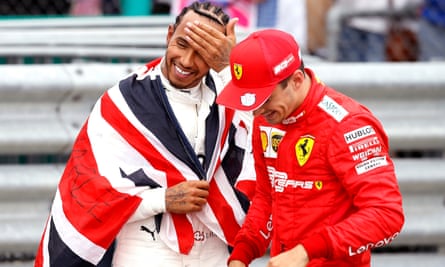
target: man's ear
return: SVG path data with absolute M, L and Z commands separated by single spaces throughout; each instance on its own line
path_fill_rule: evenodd
M 167 47 L 174 33 L 175 29 L 174 30 L 174 25 L 172 24 L 170 24 L 168 28 L 168 31 L 166 37 Z
M 305 79 L 305 76 L 303 72 L 299 69 L 297 69 L 293 74 L 291 79 L 295 84 L 295 88 L 299 88 L 301 86 Z

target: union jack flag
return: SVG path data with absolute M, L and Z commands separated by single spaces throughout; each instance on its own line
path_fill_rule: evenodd
M 113 244 L 118 233 L 138 207 L 142 200 L 141 193 L 151 188 L 168 187 L 186 180 L 207 179 L 210 184 L 208 202 L 201 212 L 185 215 L 166 213 L 160 214 L 158 231 L 161 238 L 172 250 L 185 254 L 189 252 L 194 242 L 190 216 L 195 216 L 219 237 L 230 245 L 243 222 L 250 201 L 246 196 L 252 192 L 255 177 L 250 151 L 244 149 L 249 146 L 247 140 L 248 132 L 245 120 L 234 111 L 213 105 L 206 121 L 206 155 L 204 165 L 199 161 L 176 120 L 169 105 L 159 77 L 150 76 L 150 69 L 159 64 L 159 60 L 146 65 L 147 69 L 143 78 L 136 74 L 130 75 L 105 92 L 96 104 L 76 139 L 72 152 L 58 186 L 48 220 L 44 230 L 35 261 L 35 267 L 50 266 L 110 266 Z M 215 84 L 209 74 L 205 80 L 206 85 L 215 92 Z

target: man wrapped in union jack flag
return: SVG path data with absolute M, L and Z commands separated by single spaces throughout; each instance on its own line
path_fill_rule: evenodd
M 217 93 L 230 81 L 229 54 L 236 41 L 235 30 L 236 19 L 230 19 L 218 6 L 196 2 L 184 9 L 168 29 L 166 53 L 163 57 L 147 64 L 106 91 L 97 102 L 77 137 L 59 184 L 37 253 L 35 266 L 132 266 L 225 266 L 231 245 L 244 220 L 255 185 L 255 175 L 250 145 L 251 118 L 249 114 L 215 105 Z

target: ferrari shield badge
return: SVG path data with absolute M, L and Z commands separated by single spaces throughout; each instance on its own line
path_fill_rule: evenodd
M 302 136 L 298 141 L 295 146 L 296 157 L 299 164 L 301 166 L 305 165 L 305 164 L 308 160 L 311 154 L 314 143 L 314 138 L 311 136 Z
M 241 80 L 240 79 L 242 75 L 243 71 L 242 65 L 238 64 L 234 64 L 233 67 L 233 71 L 235 76 L 237 80 Z

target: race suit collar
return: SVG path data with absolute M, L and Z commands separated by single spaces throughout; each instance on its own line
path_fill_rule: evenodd
M 311 69 L 305 68 L 306 74 L 310 77 L 311 81 L 311 86 L 307 95 L 300 107 L 295 110 L 289 117 L 282 121 L 283 124 L 292 124 L 305 119 L 310 112 L 316 107 L 321 98 L 325 93 L 326 89 L 325 85 L 322 83 Z

